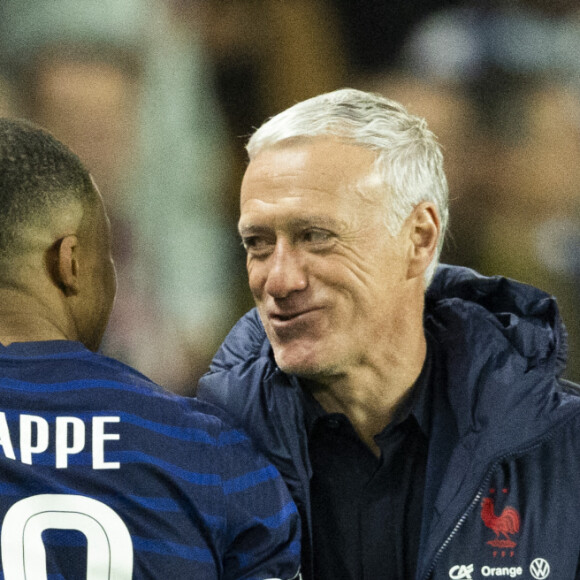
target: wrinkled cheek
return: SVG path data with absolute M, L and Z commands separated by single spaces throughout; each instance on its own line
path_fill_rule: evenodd
M 264 275 L 256 268 L 249 265 L 247 266 L 248 274 L 248 281 L 250 290 L 256 302 L 258 303 L 262 300 L 264 293 L 264 288 L 266 279 Z
M 263 286 L 255 285 L 249 284 L 250 290 L 255 302 L 258 307 L 263 301 Z

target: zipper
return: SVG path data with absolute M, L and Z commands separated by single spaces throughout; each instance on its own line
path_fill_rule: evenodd
M 436 553 L 427 572 L 422 580 L 428 580 L 433 572 L 440 557 L 458 532 L 467 518 L 471 513 L 481 499 L 484 490 L 488 485 L 495 468 L 503 462 L 517 456 L 528 452 L 540 445 L 556 437 L 554 433 L 555 429 L 551 429 L 547 434 L 543 434 L 534 441 L 527 444 L 520 449 L 504 454 L 490 463 L 485 476 L 481 483 L 475 496 L 463 513 L 443 543 L 439 548 Z M 568 419 L 573 420 L 573 416 Z
M 479 502 L 483 495 L 483 491 L 491 478 L 494 467 L 502 461 L 499 460 L 493 463 L 491 467 L 488 471 L 484 480 L 480 486 L 475 496 L 469 505 L 463 513 L 446 539 L 437 551 L 427 572 L 423 580 L 428 580 L 434 570 L 439 559 L 447 547 L 460 529 L 467 518 Z

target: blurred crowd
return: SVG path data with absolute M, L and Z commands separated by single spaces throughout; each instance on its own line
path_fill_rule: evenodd
M 86 161 L 102 191 L 111 216 L 119 278 L 118 297 L 103 349 L 177 392 L 190 393 L 231 324 L 252 304 L 246 285 L 243 253 L 236 234 L 238 188 L 246 160 L 244 146 L 248 134 L 268 117 L 302 99 L 344 86 L 376 91 L 402 102 L 413 112 L 425 117 L 443 146 L 451 196 L 451 234 L 444 251 L 444 261 L 472 267 L 487 275 L 500 274 L 533 284 L 557 296 L 569 335 L 569 378 L 580 380 L 580 11 L 577 0 L 187 0 L 2 0 L 0 7 L 0 114 L 35 120 L 73 148 Z

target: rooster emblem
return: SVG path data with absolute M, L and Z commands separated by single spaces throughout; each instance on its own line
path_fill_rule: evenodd
M 517 545 L 510 536 L 519 532 L 520 526 L 520 517 L 518 511 L 512 507 L 506 506 L 498 517 L 495 514 L 495 508 L 493 498 L 484 498 L 482 502 L 481 517 L 486 527 L 490 528 L 495 533 L 496 539 L 487 542 L 488 545 L 498 548 L 512 548 Z

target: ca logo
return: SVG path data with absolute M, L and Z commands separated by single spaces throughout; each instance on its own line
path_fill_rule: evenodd
M 472 580 L 472 575 L 474 568 L 473 563 L 468 565 L 457 565 L 453 567 L 449 570 L 449 577 L 453 580 Z
M 537 580 L 545 580 L 549 576 L 550 572 L 550 565 L 545 559 L 541 558 L 535 558 L 530 565 L 530 572 L 533 578 Z

